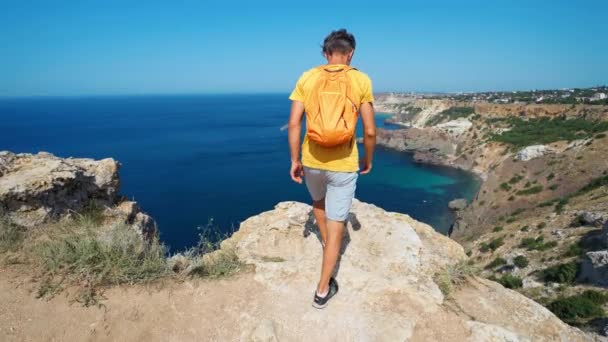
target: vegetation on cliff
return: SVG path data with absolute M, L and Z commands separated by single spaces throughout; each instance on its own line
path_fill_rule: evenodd
M 445 121 L 454 120 L 458 118 L 467 117 L 475 113 L 474 107 L 451 107 L 445 110 L 434 116 L 426 122 L 428 126 L 433 126 L 441 122 Z
M 74 300 L 86 306 L 100 304 L 105 287 L 122 284 L 145 284 L 169 277 L 197 276 L 214 278 L 233 274 L 243 268 L 240 261 L 230 249 L 219 251 L 219 242 L 210 239 L 210 235 L 202 233 L 199 245 L 185 252 L 181 260 L 182 267 L 176 267 L 176 263 L 167 258 L 167 249 L 156 236 L 148 240 L 143 240 L 139 232 L 123 224 L 103 225 L 103 217 L 98 210 L 91 210 L 81 213 L 75 213 L 72 218 L 66 218 L 58 222 L 46 224 L 35 229 L 27 229 L 8 222 L 5 218 L 0 219 L 0 261 L 6 265 L 26 264 L 33 269 L 36 277 L 37 297 L 51 297 L 69 288 Z M 188 266 L 187 272 L 183 264 Z
M 546 144 L 562 140 L 570 141 L 580 139 L 592 138 L 596 133 L 608 131 L 608 121 L 590 121 L 583 118 L 577 118 L 567 119 L 562 117 L 554 118 L 532 118 L 525 120 L 518 117 L 510 117 L 504 120 L 510 129 L 496 134 L 492 134 L 491 140 L 510 144 L 516 147 L 523 147 L 538 144 Z

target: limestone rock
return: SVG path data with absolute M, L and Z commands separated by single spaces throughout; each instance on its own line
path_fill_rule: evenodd
M 553 151 L 548 146 L 544 145 L 532 145 L 524 148 L 517 152 L 516 157 L 517 160 L 526 161 L 536 158 L 540 157 Z
M 608 285 L 608 250 L 602 250 L 600 251 L 594 251 L 586 253 L 581 264 L 579 279 L 583 281 L 587 281 L 597 285 L 604 286 Z
M 5 151 L 0 153 L 0 214 L 4 214 L 17 223 L 24 226 L 33 226 L 52 218 L 85 208 L 88 204 L 100 207 L 109 206 L 115 202 L 119 186 L 118 173 L 119 163 L 110 158 L 99 160 L 76 158 L 59 158 L 47 153 L 29 154 L 15 154 Z
M 132 228 L 146 239 L 155 236 L 157 229 L 155 221 L 141 210 L 135 201 L 122 201 L 118 193 L 120 184 L 118 172 L 120 164 L 112 158 L 97 160 L 86 158 L 61 158 L 45 152 L 34 154 L 16 154 L 3 150 L 0 154 L 0 216 L 4 216 L 14 223 L 24 227 L 35 227 L 48 222 L 71 216 L 76 212 L 85 211 L 91 207 L 101 211 L 105 221 L 101 224 L 107 229 L 111 229 L 117 223 L 123 223 Z
M 580 211 L 578 214 L 580 219 L 584 224 L 592 226 L 601 227 L 604 223 L 608 223 L 608 213 L 599 211 Z
M 240 260 L 254 268 L 253 278 L 271 294 L 272 301 L 258 303 L 256 309 L 243 308 L 241 323 L 244 339 L 274 340 L 355 341 L 478 341 L 482 340 L 545 341 L 561 340 L 574 341 L 588 340 L 586 335 L 562 322 L 545 308 L 529 299 L 496 283 L 484 279 L 470 278 L 450 294 L 451 300 L 447 301 L 434 280 L 434 275 L 448 267 L 466 259 L 463 248 L 454 241 L 434 231 L 431 227 L 403 214 L 386 212 L 378 207 L 355 200 L 348 221 L 338 266 L 335 275 L 341 290 L 327 308 L 319 311 L 311 307 L 312 295 L 319 275 L 322 253 L 319 234 L 309 205 L 295 202 L 281 202 L 272 210 L 252 217 L 242 222 L 239 230 L 221 245 L 222 249 L 234 249 Z
M 448 207 L 453 210 L 460 210 L 464 209 L 467 205 L 467 203 L 466 199 L 460 198 L 459 199 L 455 199 L 451 201 L 448 203 Z
M 460 136 L 467 131 L 473 126 L 472 122 L 465 118 L 458 118 L 458 119 L 439 124 L 435 126 L 435 127 L 440 129 L 455 137 L 459 137 Z

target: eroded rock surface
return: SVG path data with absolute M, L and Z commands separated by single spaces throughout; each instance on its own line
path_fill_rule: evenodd
M 482 340 L 503 341 L 521 341 L 586 340 L 588 336 L 562 322 L 544 307 L 517 293 L 487 280 L 471 278 L 447 299 L 433 280 L 436 273 L 466 258 L 460 245 L 407 215 L 387 212 L 370 204 L 355 201 L 345 232 L 342 253 L 337 273 L 340 291 L 325 310 L 315 310 L 311 306 L 312 295 L 318 278 L 322 252 L 310 205 L 294 202 L 282 202 L 272 210 L 247 219 L 233 236 L 221 244 L 223 249 L 234 248 L 240 260 L 255 267 L 254 279 L 273 293 L 273 304 L 264 303 L 263 318 L 256 315 L 247 308 L 243 308 L 241 327 L 244 339 L 291 340 L 332 341 L 337 340 L 374 341 L 478 341 Z
M 23 227 L 35 227 L 47 222 L 53 221 L 88 210 L 98 210 L 108 219 L 122 222 L 134 228 L 146 236 L 152 236 L 156 231 L 156 224 L 152 218 L 143 212 L 135 202 L 123 200 L 119 194 L 119 163 L 111 158 L 96 160 L 88 158 L 61 158 L 45 152 L 34 154 L 23 153 L 17 154 L 6 151 L 0 151 L 0 215 Z

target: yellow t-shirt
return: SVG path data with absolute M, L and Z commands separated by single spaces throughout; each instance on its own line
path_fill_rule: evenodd
M 307 167 L 324 170 L 343 172 L 357 172 L 359 169 L 359 159 L 356 139 L 354 138 L 348 143 L 334 147 L 323 147 L 310 140 L 305 136 L 302 147 L 302 164 Z M 351 70 L 346 73 L 351 82 L 351 90 L 355 101 L 359 100 L 357 107 L 359 108 L 361 104 L 374 101 L 373 97 L 371 80 L 366 74 L 356 70 Z M 289 97 L 290 100 L 304 103 L 306 97 L 317 82 L 320 70 L 313 68 L 303 73 L 297 82 L 295 88 Z M 326 67 L 330 69 L 338 69 L 344 66 L 343 64 L 333 64 Z

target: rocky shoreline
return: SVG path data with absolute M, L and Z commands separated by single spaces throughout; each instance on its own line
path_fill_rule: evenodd
M 471 172 L 481 178 L 481 185 L 477 194 L 466 206 L 455 211 L 456 219 L 449 235 L 464 246 L 473 264 L 483 269 L 483 276 L 503 281 L 533 299 L 546 304 L 561 298 L 577 300 L 585 290 L 603 291 L 608 274 L 604 271 L 608 264 L 608 241 L 602 237 L 608 235 L 608 219 L 591 222 L 587 217 L 608 217 L 608 163 L 603 156 L 608 155 L 607 133 L 571 134 L 582 127 L 605 126 L 608 119 L 608 106 L 562 105 L 504 105 L 481 103 L 467 103 L 437 100 L 428 101 L 406 100 L 401 103 L 393 97 L 389 102 L 379 104 L 383 111 L 395 113 L 394 119 L 414 123 L 412 128 L 391 131 L 379 130 L 378 144 L 385 147 L 414 154 L 414 160 L 421 163 L 453 167 Z M 508 139 L 529 139 L 526 135 L 536 134 L 534 128 L 549 134 L 575 137 L 567 139 L 552 138 L 548 143 L 502 142 L 501 137 L 512 129 L 519 130 Z M 604 334 L 607 329 L 596 320 L 589 329 Z M 570 272 L 567 277 L 562 277 L 565 271 Z M 574 128 L 561 128 L 572 124 Z

